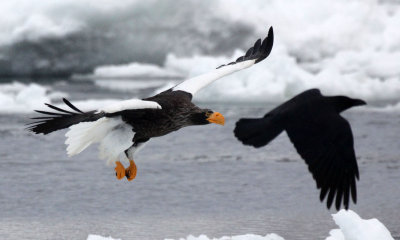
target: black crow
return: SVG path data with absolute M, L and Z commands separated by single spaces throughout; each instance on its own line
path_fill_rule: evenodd
M 330 208 L 336 195 L 335 205 L 338 210 L 342 202 L 347 210 L 349 206 L 349 196 L 351 195 L 355 204 L 357 200 L 356 179 L 359 179 L 359 174 L 358 167 L 354 150 L 353 137 L 350 125 L 347 120 L 340 116 L 340 112 L 355 106 L 366 105 L 365 101 L 358 99 L 354 99 L 344 96 L 336 96 L 328 97 L 322 96 L 318 89 L 310 89 L 296 96 L 272 110 L 262 118 L 249 119 L 245 118 L 239 120 L 234 131 L 235 136 L 244 144 L 253 146 L 258 148 L 268 144 L 272 140 L 285 130 L 300 156 L 305 160 L 311 173 L 316 182 L 318 189 L 321 189 L 320 196 L 322 202 L 327 195 L 327 207 Z

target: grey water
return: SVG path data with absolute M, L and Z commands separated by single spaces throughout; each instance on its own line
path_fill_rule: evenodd
M 336 210 L 327 210 L 325 204 L 319 202 L 319 193 L 305 163 L 297 154 L 286 134 L 282 134 L 267 147 L 255 149 L 241 145 L 234 137 L 232 132 L 236 120 L 244 116 L 261 116 L 277 104 L 268 104 L 198 103 L 203 107 L 209 107 L 224 114 L 226 119 L 226 126 L 211 125 L 185 128 L 164 137 L 153 139 L 136 157 L 138 172 L 137 178 L 131 182 L 124 180 L 119 181 L 115 178 L 114 169 L 98 159 L 97 148 L 93 146 L 76 156 L 69 158 L 65 150 L 65 130 L 45 136 L 32 134 L 24 130 L 24 125 L 33 114 L 0 115 L 0 239 L 86 239 L 89 234 L 97 234 L 125 240 L 134 239 L 157 239 L 185 237 L 190 234 L 194 235 L 205 234 L 212 238 L 250 233 L 262 235 L 275 232 L 287 240 L 326 239 L 331 229 L 336 228 L 331 216 Z M 385 225 L 396 239 L 400 239 L 400 112 L 365 111 L 360 109 L 346 112 L 344 116 L 351 122 L 360 172 L 360 180 L 358 184 L 358 203 L 350 207 L 363 218 L 377 218 Z M 88 83 L 71 83 L 54 84 L 54 89 L 70 93 L 71 100 L 106 97 L 124 98 L 131 94 L 102 90 Z M 133 94 L 142 98 L 152 90 L 142 90 Z

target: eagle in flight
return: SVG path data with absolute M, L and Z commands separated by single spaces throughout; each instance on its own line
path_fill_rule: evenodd
M 225 120 L 222 114 L 209 109 L 202 109 L 191 102 L 194 94 L 212 82 L 225 76 L 249 67 L 267 58 L 272 50 L 274 38 L 272 26 L 264 40 L 258 39 L 253 46 L 242 56 L 235 61 L 221 66 L 208 73 L 186 80 L 174 87 L 149 98 L 124 100 L 96 110 L 85 112 L 80 110 L 66 99 L 62 99 L 70 109 L 63 109 L 50 104 L 46 104 L 52 111 L 35 110 L 44 116 L 32 118 L 36 120 L 28 126 L 28 130 L 38 134 L 47 134 L 61 129 L 70 128 L 66 135 L 67 152 L 69 156 L 77 155 L 93 143 L 99 143 L 100 157 L 116 165 L 115 169 L 117 180 L 125 177 L 130 181 L 136 177 L 137 169 L 134 159 L 134 154 L 152 138 L 162 136 L 186 126 L 203 125 L 212 123 L 224 125 Z M 121 161 L 129 160 L 129 167 L 125 168 Z

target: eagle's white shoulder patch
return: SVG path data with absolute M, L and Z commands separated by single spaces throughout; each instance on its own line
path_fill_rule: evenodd
M 141 109 L 161 109 L 161 107 L 157 102 L 151 101 L 147 101 L 139 99 L 129 99 L 131 100 L 126 100 L 115 103 L 104 107 L 98 110 L 98 112 L 113 113 L 126 110 Z

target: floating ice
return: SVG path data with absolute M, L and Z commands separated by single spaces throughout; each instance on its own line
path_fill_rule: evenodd
M 230 237 L 226 236 L 219 238 L 210 238 L 205 235 L 201 235 L 197 237 L 191 235 L 185 238 L 181 238 L 178 240 L 283 240 L 285 239 L 276 234 L 268 234 L 265 236 L 256 235 L 252 234 L 246 234 L 244 235 L 239 235 Z M 121 240 L 119 239 L 114 239 L 110 237 L 104 237 L 97 235 L 89 235 L 87 239 L 88 240 Z M 167 240 L 174 240 L 172 239 L 164 239 Z
M 328 1 L 309 0 L 295 1 L 289 4 L 284 1 L 272 1 L 267 5 L 261 0 L 252 1 L 252 5 L 242 1 L 235 1 L 219 0 L 215 12 L 233 22 L 243 22 L 255 28 L 255 34 L 248 34 L 247 48 L 254 38 L 265 36 L 268 26 L 274 26 L 275 34 L 275 45 L 269 58 L 251 68 L 224 78 L 212 84 L 200 92 L 194 99 L 201 101 L 212 101 L 237 102 L 241 101 L 258 102 L 270 101 L 279 102 L 287 99 L 309 88 L 320 88 L 324 94 L 331 95 L 335 94 L 347 95 L 371 101 L 400 100 L 400 34 L 397 29 L 400 23 L 400 5 L 385 1 L 370 0 L 366 1 L 355 0 L 350 2 L 346 0 Z M 230 62 L 244 52 L 237 50 L 232 57 L 215 57 L 215 55 L 199 55 L 179 57 L 172 52 L 167 57 L 163 68 L 157 69 L 156 73 L 159 71 L 179 73 L 187 78 L 193 77 L 207 72 L 224 63 Z M 243 12 L 248 16 L 253 16 L 248 18 L 243 18 Z
M 376 218 L 365 220 L 361 218 L 358 214 L 353 211 L 349 210 L 347 211 L 342 209 L 337 213 L 332 215 L 335 222 L 341 229 L 334 229 L 330 231 L 330 236 L 325 239 L 327 240 L 394 240 L 387 228 L 378 220 Z M 201 235 L 197 237 L 190 235 L 185 238 L 180 238 L 177 240 L 284 240 L 284 238 L 276 234 L 272 233 L 264 236 L 249 234 L 233 236 L 232 237 L 224 236 L 220 238 L 210 238 L 205 235 Z M 93 235 L 89 235 L 88 240 L 115 240 L 111 238 L 102 238 L 101 236 Z M 94 236 L 99 238 L 89 238 Z M 172 239 L 164 239 L 167 240 L 174 240 Z
M 110 236 L 111 237 L 102 237 L 104 236 L 90 234 L 87 239 L 88 240 L 122 240 L 120 239 L 115 239 Z
M 400 100 L 400 86 L 400 5 L 395 1 L 365 0 L 338 0 L 322 1 L 316 0 L 286 1 L 272 0 L 266 5 L 264 0 L 242 1 L 224 0 L 187 3 L 178 14 L 170 15 L 179 3 L 174 2 L 125 0 L 105 4 L 94 4 L 93 0 L 75 1 L 71 0 L 55 1 L 45 0 L 38 2 L 24 1 L 6 1 L 0 11 L 0 19 L 5 18 L 0 33 L 0 46 L 24 44 L 34 40 L 36 44 L 1 52 L 0 59 L 5 63 L 0 65 L 0 71 L 15 71 L 22 74 L 37 71 L 41 73 L 56 71 L 65 72 L 74 69 L 80 72 L 98 66 L 91 77 L 98 78 L 127 78 L 133 77 L 160 78 L 191 77 L 207 72 L 241 54 L 256 38 L 265 36 L 269 26 L 273 25 L 275 33 L 275 45 L 269 58 L 253 67 L 220 80 L 201 91 L 195 99 L 202 101 L 240 101 L 259 102 L 270 101 L 281 102 L 306 89 L 318 87 L 326 94 L 343 94 L 371 101 Z M 131 88 L 164 88 L 172 84 L 150 81 L 130 84 Z M 167 54 L 163 67 L 135 62 L 123 65 L 97 66 L 101 64 L 114 64 L 131 60 L 161 63 Z M 118 90 L 126 90 L 121 82 L 113 84 L 96 80 L 97 85 Z M 154 11 L 154 6 L 161 5 L 165 8 L 162 12 Z M 242 48 L 230 57 L 233 46 Z M 70 48 L 66 57 L 60 58 L 65 55 L 65 45 Z M 59 40 L 50 44 L 46 41 L 54 38 Z M 198 21 L 187 22 L 188 16 Z M 10 11 L 18 7 L 19 11 Z M 214 57 L 221 54 L 226 57 Z M 134 24 L 128 19 L 135 19 Z M 91 39 L 96 39 L 95 45 Z
M 109 1 L 79 0 L 67 0 L 53 1 L 49 0 L 33 1 L 28 0 L 12 1 L 2 1 L 0 12 L 0 47 L 11 47 L 11 51 L 1 51 L 1 57 L 4 62 L 0 67 L 0 71 L 11 74 L 46 73 L 69 72 L 73 71 L 86 72 L 101 64 L 115 64 L 133 61 L 143 61 L 160 64 L 168 52 L 185 56 L 196 54 L 220 54 L 229 55 L 234 47 L 244 48 L 257 37 L 262 37 L 270 25 L 274 26 L 276 37 L 276 43 L 285 47 L 289 56 L 294 57 L 298 63 L 308 62 L 315 63 L 334 58 L 342 52 L 351 51 L 365 53 L 378 64 L 372 66 L 371 73 L 382 75 L 382 70 L 390 68 L 390 71 L 383 71 L 384 75 L 392 75 L 398 60 L 400 48 L 400 5 L 398 1 L 366 0 L 306 0 L 286 1 L 272 0 L 265 4 L 265 0 L 244 1 L 240 0 L 191 1 L 184 4 L 171 0 L 145 1 L 131 0 Z M 386 65 L 390 58 L 390 66 Z M 319 65 L 318 72 L 322 69 Z
M 269 58 L 250 68 L 225 77 L 211 84 L 202 90 L 195 96 L 195 100 L 206 101 L 214 101 L 235 102 L 244 101 L 251 102 L 258 101 L 263 102 L 267 101 L 278 102 L 285 100 L 305 90 L 312 88 L 320 88 L 324 95 L 348 95 L 355 98 L 361 98 L 368 101 L 383 100 L 399 100 L 400 92 L 400 55 L 394 55 L 386 56 L 388 53 L 374 53 L 372 59 L 370 54 L 343 53 L 330 60 L 326 60 L 318 64 L 324 66 L 316 73 L 303 67 L 297 63 L 296 59 L 288 54 L 286 48 L 278 45 L 274 49 Z M 244 53 L 238 49 L 231 58 L 206 56 L 196 56 L 188 58 L 179 58 L 172 54 L 167 57 L 164 68 L 184 73 L 189 78 L 208 72 L 222 63 L 229 62 Z M 388 59 L 380 61 L 375 59 Z M 398 58 L 398 62 L 393 61 Z
M 91 77 L 104 79 L 94 81 L 98 86 L 123 91 L 145 88 L 157 88 L 158 92 L 174 85 L 174 81 L 146 80 L 130 83 L 126 78 L 136 77 L 157 78 L 193 77 L 207 72 L 224 63 L 230 62 L 252 44 L 256 38 L 265 36 L 269 26 L 273 25 L 275 33 L 275 45 L 269 58 L 251 68 L 217 81 L 201 91 L 195 97 L 196 101 L 249 102 L 281 102 L 309 88 L 320 88 L 325 95 L 341 94 L 370 101 L 386 101 L 395 102 L 400 100 L 400 18 L 400 5 L 397 1 L 365 0 L 338 0 L 322 1 L 316 0 L 286 1 L 272 0 L 267 4 L 262 0 L 245 1 L 237 0 L 224 0 L 187 3 L 178 14 L 170 15 L 179 3 L 172 1 L 145 1 L 130 0 L 109 2 L 105 4 L 94 4 L 94 0 L 75 1 L 71 0 L 56 1 L 44 0 L 39 3 L 27 0 L 17 1 L 5 1 L 0 11 L 3 27 L 0 31 L 0 45 L 6 49 L 8 45 L 16 51 L 0 51 L 0 72 L 14 71 L 21 74 L 38 71 L 42 73 L 56 71 L 67 72 L 72 69 L 80 72 L 98 66 Z M 135 62 L 123 65 L 97 66 L 100 64 L 111 64 L 139 60 L 161 64 L 166 56 L 163 67 Z M 162 13 L 153 9 L 160 4 L 165 8 Z M 105 78 L 120 78 L 115 82 L 107 82 Z M 232 55 L 233 46 L 242 48 Z M 187 22 L 188 16 L 196 21 Z M 58 38 L 49 44 L 48 40 Z M 64 50 L 68 45 L 68 55 Z M 17 7 L 20 11 L 11 11 Z M 35 41 L 33 45 L 28 42 Z
M 91 77 L 98 79 L 99 78 L 136 78 L 140 77 L 153 78 L 180 78 L 181 74 L 177 72 L 170 69 L 165 69 L 158 66 L 157 65 L 140 63 L 133 62 L 128 64 L 120 65 L 113 65 L 103 66 L 97 67 L 94 71 L 93 75 Z
M 85 75 L 74 75 L 74 79 L 89 79 L 94 81 L 95 85 L 103 88 L 120 91 L 129 91 L 150 88 L 161 88 L 171 82 L 175 85 L 179 82 L 175 79 L 182 79 L 182 74 L 172 69 L 162 68 L 156 65 L 139 63 L 135 62 L 123 65 L 100 66 L 95 69 L 93 74 Z
M 176 85 L 179 81 L 172 80 L 150 79 L 142 79 L 144 80 L 138 79 L 97 79 L 95 80 L 94 81 L 95 85 L 99 86 L 99 87 L 117 91 L 126 92 L 143 89 L 150 88 L 163 88 L 167 85 L 169 86 L 171 83 L 171 87 Z
M 365 53 L 343 52 L 332 59 L 326 60 L 314 65 L 313 68 L 322 68 L 315 73 L 297 63 L 296 59 L 288 54 L 286 48 L 278 45 L 274 49 L 270 57 L 264 61 L 250 68 L 225 77 L 209 85 L 194 96 L 194 100 L 206 102 L 281 102 L 305 90 L 312 88 L 320 88 L 324 95 L 347 95 L 354 98 L 360 98 L 370 101 L 398 101 L 400 95 L 400 55 L 380 56 L 380 54 L 387 55 L 387 53 Z M 222 63 L 229 62 L 242 55 L 243 51 L 237 50 L 231 58 L 223 57 L 204 56 L 184 57 L 178 57 L 173 54 L 169 54 L 164 65 L 165 72 L 179 72 L 187 78 L 191 78 L 210 71 Z M 158 93 L 176 85 L 180 81 L 152 80 L 113 80 L 101 79 L 95 81 L 96 85 L 115 90 L 126 91 L 144 88 L 158 88 L 154 93 Z M 375 59 L 387 59 L 380 61 Z M 398 57 L 399 61 L 395 61 Z
M 64 97 L 67 97 L 67 94 L 62 92 L 52 91 L 50 87 L 32 83 L 31 84 L 27 84 L 16 82 L 12 82 L 14 83 L 0 84 L 0 113 L 10 114 L 17 113 L 29 113 L 36 109 L 41 110 L 50 111 L 43 103 L 52 103 L 52 100 L 59 100 Z M 73 101 L 73 104 L 83 111 L 96 110 L 105 106 L 110 105 L 118 101 L 122 101 L 119 99 L 87 99 L 89 100 L 77 101 Z M 62 108 L 66 108 L 64 103 L 55 104 L 55 105 Z
M 87 100 L 77 101 L 72 101 L 73 105 L 75 106 L 82 111 L 88 111 L 97 110 L 102 108 L 106 106 L 109 106 L 119 101 L 121 101 L 121 99 L 91 99 Z M 59 103 L 61 104 L 54 104 L 57 106 L 63 108 L 67 108 L 65 104 L 63 103 Z
M 365 220 L 361 218 L 358 214 L 353 211 L 349 210 L 341 210 L 337 213 L 332 215 L 335 222 L 341 229 L 334 229 L 330 231 L 330 236 L 325 239 L 327 240 L 384 240 L 394 240 L 387 228 L 378 220 L 376 218 Z
M 284 240 L 284 238 L 283 238 L 278 235 L 273 233 L 274 234 L 268 234 L 265 236 L 256 235 L 252 234 L 239 235 L 230 237 L 226 236 L 219 238 L 210 238 L 205 235 L 201 235 L 197 237 L 191 235 L 186 238 L 181 238 L 178 240 Z M 167 240 L 174 240 L 172 239 L 164 239 Z
M 251 5 L 244 1 L 219 0 L 221 13 L 234 21 L 245 22 L 256 28 L 257 35 L 265 32 L 267 27 L 259 22 L 274 26 L 276 36 L 276 42 L 285 46 L 289 51 L 290 55 L 294 56 L 301 61 L 318 61 L 325 58 L 335 56 L 338 52 L 350 50 L 361 51 L 368 50 L 394 52 L 400 50 L 400 35 L 398 29 L 400 21 L 400 14 L 398 1 L 360 0 L 333 0 L 329 1 L 309 0 L 285 1 L 273 0 L 266 4 L 263 0 L 252 1 Z M 252 17 L 243 18 L 243 15 Z
M 34 109 L 43 108 L 43 103 L 47 102 L 51 102 L 51 99 L 62 97 L 66 97 L 66 94 L 58 92 L 50 92 L 51 89 L 34 83 L 29 84 L 25 84 L 17 82 L 12 82 L 14 83 L 0 84 L 0 113 L 25 113 L 33 111 Z

